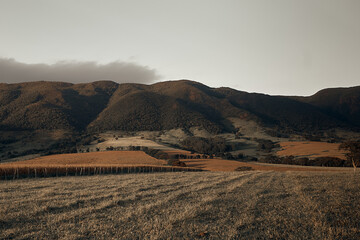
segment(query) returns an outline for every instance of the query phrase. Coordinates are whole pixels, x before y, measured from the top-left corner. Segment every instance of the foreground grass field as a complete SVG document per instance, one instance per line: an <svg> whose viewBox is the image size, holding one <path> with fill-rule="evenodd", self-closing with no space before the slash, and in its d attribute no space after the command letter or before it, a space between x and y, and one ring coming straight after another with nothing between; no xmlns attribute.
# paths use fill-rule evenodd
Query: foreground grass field
<svg viewBox="0 0 360 240"><path fill-rule="evenodd" d="M270 172L251 171L226 173L216 172L198 172L138 174L26 179L0 182L0 239L14 238L19 239L89 239L195 239L199 238L212 239L271 239L360 239L360 212L359 208L360 190L360 176L342 173Z"/></svg>

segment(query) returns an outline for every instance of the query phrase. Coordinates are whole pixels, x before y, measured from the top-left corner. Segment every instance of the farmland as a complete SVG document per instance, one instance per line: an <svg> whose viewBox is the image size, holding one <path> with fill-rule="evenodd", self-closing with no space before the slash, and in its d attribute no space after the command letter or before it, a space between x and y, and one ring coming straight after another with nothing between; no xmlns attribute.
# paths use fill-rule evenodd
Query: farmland
<svg viewBox="0 0 360 240"><path fill-rule="evenodd" d="M29 166L45 166L76 165L81 166L114 165L112 166L121 165L165 165L166 161L157 159L150 156L141 151L111 151L107 152L95 152L89 153L67 154L62 154L46 156L41 157L29 160L23 161L14 162L2 164L0 166L20 166L24 165Z"/></svg>
<svg viewBox="0 0 360 240"><path fill-rule="evenodd" d="M251 171L249 172L202 172L135 174L53 178L29 179L0 182L0 238L28 239L33 238L52 239L56 238L71 239L95 238L120 239L269 239L358 239L360 235L360 212L358 206L360 195L360 176L348 173L267 172Z"/></svg>
<svg viewBox="0 0 360 240"><path fill-rule="evenodd" d="M29 160L9 162L0 164L0 179L11 179L39 177L81 176L85 176L101 174L116 174L133 173L156 172L193 171L216 171L231 172L245 167L252 170L279 171L351 171L351 168L337 168L315 167L303 167L290 165L272 164L253 162L243 162L231 160L226 160L217 158L209 159L193 158L195 159L180 159L188 166L185 168L169 166L166 160L157 159L146 154L142 151L109 151L107 152L97 152L53 155L40 157ZM194 155L182 150L172 151L174 150L167 150L168 155L181 154Z"/></svg>
<svg viewBox="0 0 360 240"><path fill-rule="evenodd" d="M149 172L163 172L186 171L199 171L199 169L193 169L168 166L166 161L157 159L150 156L141 151L112 151L110 152L80 153L81 154L61 154L41 157L29 160L12 162L0 164L0 179L11 179L35 177L53 177L74 175L77 176L103 174L115 174Z"/></svg>
<svg viewBox="0 0 360 240"><path fill-rule="evenodd" d="M323 157L331 156L332 157L337 157L341 159L345 159L345 152L338 149L340 144L334 143L321 142L301 141L288 141L286 142L280 142L281 150L277 152L277 155L282 156L288 156L292 155L298 157L306 157L310 158Z"/></svg>
<svg viewBox="0 0 360 240"><path fill-rule="evenodd" d="M277 171L281 172L286 171L303 171L310 172L317 171L315 172L324 171L339 171L346 172L353 171L353 169L348 167L322 167L304 166L281 164L272 164L257 162L243 162L231 160L215 159L184 159L183 162L185 162L188 167L198 168L209 171L217 171L230 172L235 171L239 168L244 167L250 168L254 170L265 171Z"/></svg>

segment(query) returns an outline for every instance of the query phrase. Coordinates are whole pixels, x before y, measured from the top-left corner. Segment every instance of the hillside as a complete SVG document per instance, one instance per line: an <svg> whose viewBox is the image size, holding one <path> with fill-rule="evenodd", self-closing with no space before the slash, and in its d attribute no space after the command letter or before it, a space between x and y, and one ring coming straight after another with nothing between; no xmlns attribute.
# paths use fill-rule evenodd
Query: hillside
<svg viewBox="0 0 360 240"><path fill-rule="evenodd" d="M76 84L53 82L35 82L31 83L11 84L4 84L0 85L0 127L7 130L14 129L20 130L29 129L60 129L83 130L105 108L111 95L117 87L117 84L113 82L97 82L86 84Z"/></svg>
<svg viewBox="0 0 360 240"><path fill-rule="evenodd" d="M156 83L152 85L132 84L119 84L109 81L104 81L82 84L76 84L56 82L37 82L13 84L0 84L0 129L5 130L64 129L74 131L94 131L117 130L135 131L146 130L162 130L178 128L188 129L195 126L202 127L212 133L235 131L233 127L227 119L231 117L248 120L253 120L263 125L285 132L311 132L338 127L351 128L360 127L360 87L323 90L310 97L299 97L273 96L261 94L243 92L228 88L211 88L200 83L185 80Z"/></svg>
<svg viewBox="0 0 360 240"><path fill-rule="evenodd" d="M324 113L334 117L340 120L350 123L359 127L360 125L360 86L355 87L345 88L339 88L325 89L318 92L312 96L308 97L298 98L298 100L308 103L322 110Z"/></svg>

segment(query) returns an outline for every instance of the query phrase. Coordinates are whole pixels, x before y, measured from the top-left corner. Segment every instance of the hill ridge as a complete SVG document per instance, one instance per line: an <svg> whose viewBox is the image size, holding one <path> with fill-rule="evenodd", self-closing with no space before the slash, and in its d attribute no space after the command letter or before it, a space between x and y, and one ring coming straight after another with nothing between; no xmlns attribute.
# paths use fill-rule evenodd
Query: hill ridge
<svg viewBox="0 0 360 240"><path fill-rule="evenodd" d="M195 81L183 80L154 83L150 85L131 83L118 83L111 81L99 81L78 84L44 81L8 84L0 83L0 129L5 130L13 129L17 130L32 129L66 129L74 131L84 131L127 130L131 131L150 130L162 130L174 128L181 128L202 127L213 133L233 131L226 121L230 117L253 120L265 125L286 131L310 131L334 128L334 127L355 128L360 128L360 86L345 88L333 88L320 90L310 97L277 96L255 93L250 93L226 87L213 88Z"/></svg>

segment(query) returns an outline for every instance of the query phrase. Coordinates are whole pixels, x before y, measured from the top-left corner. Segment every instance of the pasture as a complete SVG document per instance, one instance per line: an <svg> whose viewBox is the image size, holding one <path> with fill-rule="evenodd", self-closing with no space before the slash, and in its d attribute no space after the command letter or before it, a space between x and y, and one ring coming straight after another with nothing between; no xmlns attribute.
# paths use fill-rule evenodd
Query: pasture
<svg viewBox="0 0 360 240"><path fill-rule="evenodd" d="M76 165L81 166L114 165L112 166L121 165L166 165L166 161L157 159L146 154L142 151L109 151L105 152L78 153L66 154L61 154L45 156L40 157L29 160L5 163L0 165L1 167L10 166L57 166Z"/></svg>
<svg viewBox="0 0 360 240"><path fill-rule="evenodd" d="M289 156L291 155L297 157L307 157L311 159L318 157L337 157L341 159L345 159L345 152L339 149L340 144L336 143L319 142L307 141L287 141L285 142L280 142L281 150L277 152L277 155L282 156Z"/></svg>
<svg viewBox="0 0 360 240"><path fill-rule="evenodd" d="M0 239L6 239L116 239L360 239L360 211L358 207L360 196L360 175L350 173L249 171L247 172L193 172L105 175L74 177L23 179L12 181L0 181Z"/></svg>
<svg viewBox="0 0 360 240"><path fill-rule="evenodd" d="M351 171L351 168L338 168L299 166L293 165L271 164L256 162L243 162L231 160L226 160L218 158L209 159L181 159L186 165L186 167L168 166L166 160L157 159L146 154L142 151L109 151L105 152L97 152L53 155L40 157L28 160L9 162L0 164L0 180L6 180L24 178L74 176L85 176L103 174L147 173L158 172L198 171L211 171L232 172L243 168L247 168L251 170L272 171ZM191 154L183 150L176 151L171 150L166 151L169 155L180 154L187 154Z"/></svg>
<svg viewBox="0 0 360 240"><path fill-rule="evenodd" d="M45 156L29 160L4 163L0 165L0 180L16 179L20 178L41 177L77 176L81 176L103 174L116 174L133 173L156 172L194 171L200 171L201 169L193 169L181 167L167 166L167 162L164 160L160 160L150 156L141 151L111 151L109 152L79 153L73 154L62 154Z"/></svg>

